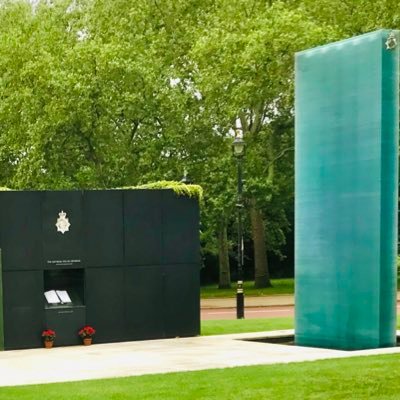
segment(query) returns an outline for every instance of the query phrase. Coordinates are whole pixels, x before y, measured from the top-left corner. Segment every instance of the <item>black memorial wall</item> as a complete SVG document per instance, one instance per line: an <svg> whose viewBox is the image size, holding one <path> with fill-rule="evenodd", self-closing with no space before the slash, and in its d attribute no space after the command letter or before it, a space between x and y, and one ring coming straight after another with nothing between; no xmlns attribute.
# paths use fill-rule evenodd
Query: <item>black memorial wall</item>
<svg viewBox="0 0 400 400"><path fill-rule="evenodd" d="M3 293L2 300L4 349L30 348L42 346L41 333L44 328L55 329L57 334L56 345L69 345L81 343L76 332L85 324L92 325L97 330L95 338L96 343L196 335L200 332L199 281L200 258L199 249L199 213L197 200L177 195L171 190L94 190L90 191L20 191L0 192L0 239ZM72 303L52 305L46 302L44 292L54 289L68 290Z"/></svg>

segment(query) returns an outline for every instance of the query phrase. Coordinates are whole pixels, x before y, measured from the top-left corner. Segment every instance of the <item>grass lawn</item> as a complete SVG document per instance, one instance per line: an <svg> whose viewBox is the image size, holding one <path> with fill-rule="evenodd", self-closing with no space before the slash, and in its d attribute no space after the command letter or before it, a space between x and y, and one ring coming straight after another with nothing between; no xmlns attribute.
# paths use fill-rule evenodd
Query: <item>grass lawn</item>
<svg viewBox="0 0 400 400"><path fill-rule="evenodd" d="M272 288L268 288L254 289L254 281L248 281L244 282L244 291L246 296L261 296L279 294L294 294L294 279L290 278L285 279L272 279ZM201 298L216 298L235 297L236 293L236 283L232 283L232 288L228 289L219 289L217 284L205 286L201 286Z"/></svg>
<svg viewBox="0 0 400 400"><path fill-rule="evenodd" d="M292 329L294 326L294 319L291 317L286 317L282 318L253 319L231 320L209 320L201 321L201 335L205 336L212 335L229 334L236 333L255 332L288 329ZM397 325L397 329L400 329L400 316L398 316ZM400 381L399 386L400 388Z"/></svg>
<svg viewBox="0 0 400 400"><path fill-rule="evenodd" d="M400 355L384 355L300 363L245 367L193 372L150 375L128 378L18 387L0 388L0 400L7 400L72 400L126 400L130 399L151 400L196 400L203 399L234 400L262 400L266 399L281 400L305 399L326 400L352 399L359 400L366 399L399 400L400 367L399 369Z"/></svg>
<svg viewBox="0 0 400 400"><path fill-rule="evenodd" d="M236 333L255 332L288 329L292 329L294 326L294 321L292 317L285 317L283 318L253 319L229 320L209 320L201 321L201 335L205 336L214 335Z"/></svg>

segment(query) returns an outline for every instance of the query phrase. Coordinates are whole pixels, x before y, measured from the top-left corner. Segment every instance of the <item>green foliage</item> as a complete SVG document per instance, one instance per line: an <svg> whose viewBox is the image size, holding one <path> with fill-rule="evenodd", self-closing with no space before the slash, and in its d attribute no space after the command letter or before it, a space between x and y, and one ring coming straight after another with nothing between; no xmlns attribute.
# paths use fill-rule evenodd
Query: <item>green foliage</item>
<svg viewBox="0 0 400 400"><path fill-rule="evenodd" d="M385 0L377 2L372 2L369 0L345 0L341 1L335 0L321 0L317 2L313 0L293 0L293 3L302 6L306 11L317 23L332 26L341 38L345 38L383 28L392 29L398 29L400 26L400 17L398 11L398 3L394 0Z"/></svg>
<svg viewBox="0 0 400 400"><path fill-rule="evenodd" d="M169 19L175 10L163 5L160 9L143 0L134 4L122 0L113 2L87 0L72 4L68 1L38 2L34 13L28 1L6 2L0 11L4 36L0 38L0 68L2 101L0 105L1 150L0 159L4 164L1 170L7 172L4 181L14 188L103 188L127 185L135 185L154 180L177 179L188 159L194 163L208 135L189 137L188 132L191 127L185 122L188 105L199 108L192 94L185 93L170 85L170 79L174 77L171 61L182 48L173 45L177 39L170 30L177 22ZM183 2L179 6L184 13L186 8Z"/></svg>
<svg viewBox="0 0 400 400"><path fill-rule="evenodd" d="M239 120L247 146L245 161L245 193L264 213L268 249L279 254L293 216L294 106L294 52L381 27L397 28L400 22L395 1L387 0L370 4L369 0L273 0L269 1L223 0L139 0L132 2L125 0L37 0L0 0L0 185L18 189L75 189L138 186L151 182L180 180L184 169L188 169L191 179L205 190L202 211L202 243L204 252L217 253L216 236L222 226L227 226L230 239L235 240L234 228L236 170L231 154L232 130ZM245 234L250 237L248 220Z"/></svg>
<svg viewBox="0 0 400 400"><path fill-rule="evenodd" d="M173 190L176 195L181 196L185 196L193 198L197 198L200 202L203 197L203 190L201 186L192 184L185 184L180 182L170 181L161 181L135 186L125 187L122 189L169 189Z"/></svg>
<svg viewBox="0 0 400 400"><path fill-rule="evenodd" d="M398 278L400 278L400 257L398 254L397 257L396 262L397 270Z"/></svg>
<svg viewBox="0 0 400 400"><path fill-rule="evenodd" d="M185 184L180 182L170 181L161 181L159 182L155 182L147 184L136 186L128 186L120 188L122 189L148 189L152 190L157 189L169 189L173 190L176 195L181 196L186 196L192 198L197 198L201 202L203 195L203 190L201 186L192 184ZM0 187L0 191L9 191L13 189L11 189L4 187Z"/></svg>

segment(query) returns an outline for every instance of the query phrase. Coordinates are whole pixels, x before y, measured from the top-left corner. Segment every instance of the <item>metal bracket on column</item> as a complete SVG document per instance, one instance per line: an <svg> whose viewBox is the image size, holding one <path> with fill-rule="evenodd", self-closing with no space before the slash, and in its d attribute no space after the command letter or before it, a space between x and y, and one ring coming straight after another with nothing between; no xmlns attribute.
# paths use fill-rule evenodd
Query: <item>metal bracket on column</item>
<svg viewBox="0 0 400 400"><path fill-rule="evenodd" d="M395 32L391 32L388 37L385 43L387 51L388 50L393 50L397 45L397 39L394 33Z"/></svg>

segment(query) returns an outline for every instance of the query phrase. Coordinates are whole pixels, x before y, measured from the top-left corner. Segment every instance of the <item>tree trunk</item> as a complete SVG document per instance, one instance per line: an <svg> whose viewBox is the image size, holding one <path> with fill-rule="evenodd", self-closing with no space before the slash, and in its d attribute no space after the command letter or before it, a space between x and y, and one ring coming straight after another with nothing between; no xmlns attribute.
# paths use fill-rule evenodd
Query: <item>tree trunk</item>
<svg viewBox="0 0 400 400"><path fill-rule="evenodd" d="M265 234L265 230L262 212L256 206L253 198L250 203L250 216L251 222L254 251L255 275L255 288L260 288L271 287L270 276L268 266L267 253L266 249Z"/></svg>
<svg viewBox="0 0 400 400"><path fill-rule="evenodd" d="M230 272L229 257L228 251L229 249L227 235L227 229L226 224L221 224L218 234L218 240L219 262L219 289L226 288L231 288Z"/></svg>

